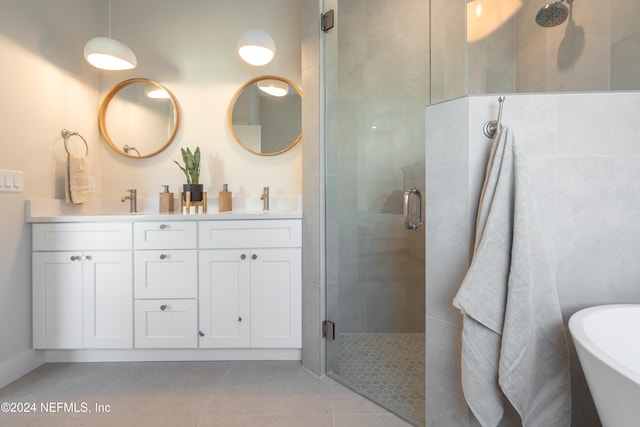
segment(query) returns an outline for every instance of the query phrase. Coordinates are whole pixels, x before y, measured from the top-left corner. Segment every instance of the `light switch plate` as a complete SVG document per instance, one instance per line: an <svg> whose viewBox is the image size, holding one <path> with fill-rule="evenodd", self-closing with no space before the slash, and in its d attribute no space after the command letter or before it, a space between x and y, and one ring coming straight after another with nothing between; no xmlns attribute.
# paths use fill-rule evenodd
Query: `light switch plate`
<svg viewBox="0 0 640 427"><path fill-rule="evenodd" d="M0 170L0 192L23 192L24 179L22 171L10 170Z"/></svg>

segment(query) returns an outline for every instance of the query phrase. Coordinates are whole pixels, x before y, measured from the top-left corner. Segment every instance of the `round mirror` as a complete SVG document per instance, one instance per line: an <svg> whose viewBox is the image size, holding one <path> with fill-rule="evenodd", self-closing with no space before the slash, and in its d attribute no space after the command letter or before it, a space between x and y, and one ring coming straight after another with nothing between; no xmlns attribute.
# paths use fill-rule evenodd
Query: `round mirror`
<svg viewBox="0 0 640 427"><path fill-rule="evenodd" d="M180 118L177 103L170 91L160 84L149 79L135 78L120 82L107 94L102 102L99 113L99 125L101 134L111 148L120 154L133 158L144 158L153 156L164 150L173 140L178 130Z"/></svg>
<svg viewBox="0 0 640 427"><path fill-rule="evenodd" d="M230 103L228 111L228 122L231 132L238 143L250 152L260 155L269 156L280 154L292 148L301 140L301 91L295 84L288 80L277 76L261 76L246 82L235 94Z"/></svg>

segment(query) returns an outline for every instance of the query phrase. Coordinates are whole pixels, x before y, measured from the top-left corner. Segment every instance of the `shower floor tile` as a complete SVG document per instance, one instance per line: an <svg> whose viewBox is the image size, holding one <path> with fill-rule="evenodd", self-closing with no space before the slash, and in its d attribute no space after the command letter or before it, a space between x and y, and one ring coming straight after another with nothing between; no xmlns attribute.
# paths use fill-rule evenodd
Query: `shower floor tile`
<svg viewBox="0 0 640 427"><path fill-rule="evenodd" d="M368 397L418 426L425 426L425 333L379 333L363 334L340 334L338 338L340 346L336 365L333 373L356 391Z"/></svg>

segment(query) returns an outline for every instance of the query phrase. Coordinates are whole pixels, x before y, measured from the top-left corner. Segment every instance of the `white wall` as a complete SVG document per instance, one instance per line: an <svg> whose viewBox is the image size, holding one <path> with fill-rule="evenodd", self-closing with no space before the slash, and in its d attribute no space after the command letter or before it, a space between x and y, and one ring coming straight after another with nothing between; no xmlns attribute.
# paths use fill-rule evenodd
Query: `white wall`
<svg viewBox="0 0 640 427"><path fill-rule="evenodd" d="M47 198L60 197L60 165L65 156L60 130L67 128L82 133L91 144L90 149L95 153L97 144L96 107L98 100L98 77L83 60L82 51L84 41L91 37L99 21L98 0L59 0L54 3L34 0L0 1L0 51L3 55L0 113L2 121L0 169L24 170L24 193L0 193L0 287L0 386L16 378L44 361L41 354L31 350L31 228L24 224L24 200L30 198ZM90 167L96 167L96 158L92 156ZM71 14L83 18L68 21Z"/></svg>
<svg viewBox="0 0 640 427"><path fill-rule="evenodd" d="M558 293L565 324L573 313L584 307L610 303L640 303L640 265L637 261L640 245L640 149L637 143L640 126L636 118L640 109L640 92L609 93L509 95L505 101L503 123L509 126L526 153L533 190L551 256L554 261ZM482 132L483 123L497 116L497 99L491 95L456 100L427 108L427 365L427 425L464 427L477 425L468 412L460 388L460 342L461 314L450 304L470 263L476 212L490 145ZM598 426L597 416L574 350L572 350L573 425L583 427ZM518 426L516 417L500 424L504 427Z"/></svg>
<svg viewBox="0 0 640 427"><path fill-rule="evenodd" d="M211 196L217 196L224 182L235 195L261 195L262 187L269 186L272 196L302 194L302 149L300 144L282 155L270 157L257 156L245 150L233 138L227 126L227 110L229 102L238 88L249 79L264 74L278 74L300 85L301 76L300 53L299 4L294 0L270 0L268 6L259 1L258 20L261 28L270 33L275 40L277 52L273 63L263 67L254 67L243 62L237 54L237 40L244 31L256 27L256 4L255 0L220 1L186 0L178 2L171 0L112 0L112 36L127 44L137 54L138 66L135 70L115 73L102 73L101 97L118 81L134 77L150 78L168 87L178 100L182 121L181 128L174 142L163 153L148 159L129 159L117 154L103 143L97 153L102 173L97 173L99 197L118 200L128 188L138 188L138 198L156 198L162 184L169 184L171 191L178 192L185 177L172 160L181 161L180 148L200 146L203 156L200 181Z"/></svg>
<svg viewBox="0 0 640 427"><path fill-rule="evenodd" d="M108 34L108 2L104 0L0 0L0 50L3 54L3 69L0 81L2 127L0 169L24 170L24 193L0 193L0 242L0 386L18 377L44 361L42 355L31 350L31 227L24 224L24 200L38 198L63 198L63 171L65 155L61 130L67 128L83 135L89 141L89 174L96 177L98 198L119 199L128 188L138 188L140 198L156 198L162 184L169 184L174 192L185 180L173 159L180 160L179 147L200 145L203 155L201 183L215 196L226 182L235 195L259 195L263 186L270 186L272 196L301 194L301 145L280 156L262 157L251 154L237 144L227 128L226 115L228 103L239 86L247 80L261 74L279 74L298 84L301 80L299 6L296 0L269 0L269 8L262 4L259 11L260 26L272 34L278 47L274 65L255 67L245 64L236 53L237 40L242 32L255 26L255 0L222 1L186 0L181 1L159 0L112 0L112 36L128 44L137 54L139 67L133 71L107 72L94 69L83 60L83 46L90 37ZM175 142L164 152L156 157L140 160L126 158L116 153L100 139L97 122L98 108L103 97L114 84L131 77L147 77L166 85L178 99L183 121Z"/></svg>

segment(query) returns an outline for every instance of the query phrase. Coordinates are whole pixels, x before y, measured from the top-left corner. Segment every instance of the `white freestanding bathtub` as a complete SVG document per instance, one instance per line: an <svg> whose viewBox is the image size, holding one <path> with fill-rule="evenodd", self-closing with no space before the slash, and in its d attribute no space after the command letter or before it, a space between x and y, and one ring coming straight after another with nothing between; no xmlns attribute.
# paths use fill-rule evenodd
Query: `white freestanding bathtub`
<svg viewBox="0 0 640 427"><path fill-rule="evenodd" d="M572 315L569 321L569 328L585 375L599 415L604 427L640 427L640 304L634 305L623 304L598 306L581 310Z"/></svg>

